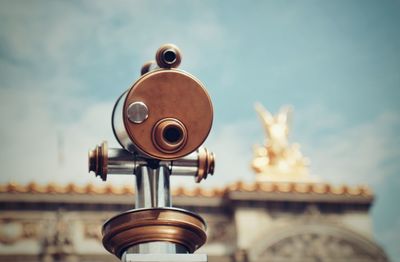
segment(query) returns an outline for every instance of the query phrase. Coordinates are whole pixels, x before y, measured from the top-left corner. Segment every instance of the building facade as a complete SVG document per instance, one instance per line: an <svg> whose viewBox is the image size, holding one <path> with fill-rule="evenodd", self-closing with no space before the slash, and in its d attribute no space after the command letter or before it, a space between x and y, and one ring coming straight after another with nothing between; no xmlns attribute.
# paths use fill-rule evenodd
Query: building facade
<svg viewBox="0 0 400 262"><path fill-rule="evenodd" d="M388 261L384 252L374 241L371 229L371 221L368 212L373 201L373 195L367 187L334 187L328 184L312 183L258 182L248 184L239 182L218 190L177 188L173 190L173 198L175 205L198 213L208 222L208 239L206 245L197 252L209 254L209 261L256 262L273 261ZM42 186L34 184L22 185L8 184L0 186L0 261L119 261L112 255L107 253L101 243L101 226L106 220L119 213L133 208L134 191L128 187L117 188L112 186L98 187L91 185L81 187L74 185L60 186L52 184Z"/></svg>
<svg viewBox="0 0 400 262"><path fill-rule="evenodd" d="M256 174L256 182L252 183L237 182L222 189L186 188L175 188L172 192L174 206L183 208L201 215L208 224L208 242L197 252L208 254L210 262L285 262L289 261L316 262L383 262L389 260L384 252L374 240L369 213L374 197L369 188L361 186L335 186L321 182L308 174L308 159L302 156L299 145L288 143L290 108L283 108L275 117L259 104L256 108L266 134L266 140L263 146L255 146L252 167ZM101 227L106 220L119 213L132 209L134 205L134 193L132 187L115 187L111 185L100 187L89 185L82 187L72 184L66 186L50 184L42 186L36 184L20 185L12 183L0 186L0 261L37 261L50 262L54 261L83 262L119 261L112 255L107 253L102 245Z"/></svg>

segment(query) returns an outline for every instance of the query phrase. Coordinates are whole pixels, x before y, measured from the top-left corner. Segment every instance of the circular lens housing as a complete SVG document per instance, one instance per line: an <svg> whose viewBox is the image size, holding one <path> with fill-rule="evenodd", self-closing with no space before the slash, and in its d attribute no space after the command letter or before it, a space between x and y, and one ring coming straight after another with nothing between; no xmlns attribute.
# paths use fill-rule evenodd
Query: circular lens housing
<svg viewBox="0 0 400 262"><path fill-rule="evenodd" d="M182 57L181 58L181 53L178 47L172 44L165 44L158 49L156 53L156 62L160 68L176 68L180 65Z"/></svg>
<svg viewBox="0 0 400 262"><path fill-rule="evenodd" d="M209 95L200 81L188 73L178 69L159 69L147 73L137 80L129 90L118 100L113 112L113 130L120 144L128 151L138 153L146 157L164 160L171 160L183 157L191 153L203 144L211 129L213 117L213 108ZM165 123L166 119L173 120Z"/></svg>
<svg viewBox="0 0 400 262"><path fill-rule="evenodd" d="M154 144L160 151L168 153L172 153L177 151L181 149L185 145L187 138L187 131L185 127L179 120L172 118L165 118L156 123L153 129L152 135L152 139Z"/></svg>
<svg viewBox="0 0 400 262"><path fill-rule="evenodd" d="M162 56L165 63L168 64L172 64L176 61L177 55L176 51L172 49L168 49L163 52L163 56Z"/></svg>

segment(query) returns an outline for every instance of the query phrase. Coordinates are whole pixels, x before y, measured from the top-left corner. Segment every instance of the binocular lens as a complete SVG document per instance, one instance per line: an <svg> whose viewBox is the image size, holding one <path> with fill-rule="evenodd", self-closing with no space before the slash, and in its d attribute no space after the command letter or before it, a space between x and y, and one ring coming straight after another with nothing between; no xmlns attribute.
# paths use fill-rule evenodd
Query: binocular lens
<svg viewBox="0 0 400 262"><path fill-rule="evenodd" d="M175 51L171 49L168 49L163 52L163 57L164 61L168 64L171 64L175 62L177 56Z"/></svg>
<svg viewBox="0 0 400 262"><path fill-rule="evenodd" d="M175 152L180 149L185 145L187 138L187 132L185 127L179 120L171 118L165 118L160 121L154 126L153 133L153 142L156 147L160 150L164 152Z"/></svg>
<svg viewBox="0 0 400 262"><path fill-rule="evenodd" d="M178 141L182 139L182 130L174 126L169 126L171 127L168 127L164 130L163 135L164 139L170 143L174 144L175 143L180 142Z"/></svg>
<svg viewBox="0 0 400 262"><path fill-rule="evenodd" d="M157 50L156 55L156 61L157 65L161 68L176 68L180 65L181 61L181 55L180 51L176 46L171 44L166 44L168 45L164 45Z"/></svg>

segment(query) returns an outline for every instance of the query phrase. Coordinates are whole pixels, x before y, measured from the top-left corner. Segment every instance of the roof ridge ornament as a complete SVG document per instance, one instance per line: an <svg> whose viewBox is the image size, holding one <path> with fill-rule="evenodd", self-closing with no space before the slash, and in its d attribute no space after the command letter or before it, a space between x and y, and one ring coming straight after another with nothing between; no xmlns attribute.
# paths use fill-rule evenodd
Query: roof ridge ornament
<svg viewBox="0 0 400 262"><path fill-rule="evenodd" d="M255 103L255 109L261 121L265 134L265 141L263 145L255 145L253 148L253 159L250 165L256 174L256 181L261 182L273 181L278 182L317 182L317 179L309 174L308 166L310 162L308 158L304 157L300 150L299 143L289 144L288 137L290 129L291 119L293 109L289 106L285 106L281 108L278 114L273 115L260 103Z"/></svg>

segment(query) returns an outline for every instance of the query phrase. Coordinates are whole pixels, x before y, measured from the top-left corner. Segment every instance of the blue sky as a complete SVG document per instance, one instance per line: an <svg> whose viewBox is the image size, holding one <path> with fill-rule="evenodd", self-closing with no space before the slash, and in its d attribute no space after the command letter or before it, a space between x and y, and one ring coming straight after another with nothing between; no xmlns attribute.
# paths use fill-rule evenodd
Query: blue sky
<svg viewBox="0 0 400 262"><path fill-rule="evenodd" d="M87 173L86 150L105 139L112 145L117 146L111 132L110 117L113 104L118 96L138 77L141 65L154 57L154 52L161 44L169 42L177 44L184 54L181 68L197 76L207 87L212 97L215 108L215 125L206 145L218 154L217 174L205 182L203 186L220 186L233 181L242 180L251 181L254 177L249 167L253 144L262 143L263 133L253 108L254 101L261 101L270 111L277 112L282 105L293 105L294 111L291 141L301 143L303 154L311 158L311 173L326 181L337 184L369 184L377 196L372 212L374 233L379 242L384 246L394 260L400 258L400 208L398 204L400 184L400 117L400 1L338 1L62 1L0 1L0 118L2 122L0 130L0 163L3 167L0 182L54 182L100 183ZM131 178L112 178L112 183L133 183Z"/></svg>

